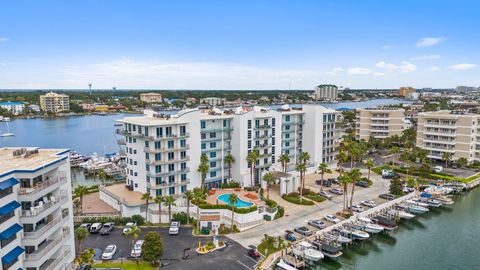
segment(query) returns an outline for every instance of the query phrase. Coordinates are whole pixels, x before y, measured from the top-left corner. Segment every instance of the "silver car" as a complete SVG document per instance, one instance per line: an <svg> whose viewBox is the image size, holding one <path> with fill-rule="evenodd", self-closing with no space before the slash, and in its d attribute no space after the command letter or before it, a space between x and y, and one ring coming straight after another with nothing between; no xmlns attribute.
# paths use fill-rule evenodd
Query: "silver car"
<svg viewBox="0 0 480 270"><path fill-rule="evenodd" d="M309 220L308 223L308 225L312 226L318 229L323 229L327 226L326 225L323 221L319 220Z"/></svg>

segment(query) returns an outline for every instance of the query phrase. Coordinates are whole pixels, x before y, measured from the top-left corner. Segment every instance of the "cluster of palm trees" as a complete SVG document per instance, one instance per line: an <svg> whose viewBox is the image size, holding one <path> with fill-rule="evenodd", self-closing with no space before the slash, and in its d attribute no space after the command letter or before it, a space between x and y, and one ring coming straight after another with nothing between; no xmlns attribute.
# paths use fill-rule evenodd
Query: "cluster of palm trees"
<svg viewBox="0 0 480 270"><path fill-rule="evenodd" d="M255 174L256 164L257 161L260 156L258 149L253 149L253 150L249 152L246 159L250 166L250 173L251 183L251 187L254 187L254 178Z"/></svg>
<svg viewBox="0 0 480 270"><path fill-rule="evenodd" d="M307 163L310 159L310 154L307 152L301 152L299 158L299 159L296 165L296 171L298 171L300 175L300 185L299 189L300 197L303 196L303 192L305 187L305 175L307 168Z"/></svg>

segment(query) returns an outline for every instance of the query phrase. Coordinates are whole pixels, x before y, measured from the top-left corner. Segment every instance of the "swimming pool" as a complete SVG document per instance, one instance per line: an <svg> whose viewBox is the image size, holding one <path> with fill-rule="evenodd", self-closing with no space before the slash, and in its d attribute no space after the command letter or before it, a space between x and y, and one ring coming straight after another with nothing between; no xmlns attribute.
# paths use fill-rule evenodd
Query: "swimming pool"
<svg viewBox="0 0 480 270"><path fill-rule="evenodd" d="M241 199L237 197L237 201L234 206L238 208L246 207L250 207L254 204L249 202L248 202ZM229 203L229 198L230 194L223 194L219 196L218 195L217 199L231 206L230 201Z"/></svg>

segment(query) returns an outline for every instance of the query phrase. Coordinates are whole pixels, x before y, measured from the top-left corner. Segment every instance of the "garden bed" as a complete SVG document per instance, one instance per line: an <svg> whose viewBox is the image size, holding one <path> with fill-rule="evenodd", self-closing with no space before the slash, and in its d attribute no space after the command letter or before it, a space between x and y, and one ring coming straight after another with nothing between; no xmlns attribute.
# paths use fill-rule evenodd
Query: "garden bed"
<svg viewBox="0 0 480 270"><path fill-rule="evenodd" d="M314 202L310 200L303 198L302 198L297 195L287 194L289 195L283 195L282 198L291 203L302 205L314 205Z"/></svg>

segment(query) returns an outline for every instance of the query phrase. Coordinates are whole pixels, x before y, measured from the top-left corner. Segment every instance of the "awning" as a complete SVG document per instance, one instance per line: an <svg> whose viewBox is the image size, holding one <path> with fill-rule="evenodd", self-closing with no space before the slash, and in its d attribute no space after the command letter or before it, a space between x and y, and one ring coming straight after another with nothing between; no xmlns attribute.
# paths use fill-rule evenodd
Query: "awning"
<svg viewBox="0 0 480 270"><path fill-rule="evenodd" d="M0 215L5 215L13 211L22 205L20 203L16 201L13 201L7 204L2 207L0 207Z"/></svg>
<svg viewBox="0 0 480 270"><path fill-rule="evenodd" d="M23 228L22 226L18 224L14 224L14 225L10 227L4 231L0 233L0 240L5 240L9 239L15 234L22 230Z"/></svg>
<svg viewBox="0 0 480 270"><path fill-rule="evenodd" d="M11 177L13 178L10 178L4 181L0 182L0 191L7 189L19 183L19 181L15 178Z"/></svg>
<svg viewBox="0 0 480 270"><path fill-rule="evenodd" d="M18 256L24 252L24 249L21 247L18 246L4 256L2 258L2 262L5 264L9 264L14 261L14 260L18 258Z"/></svg>

